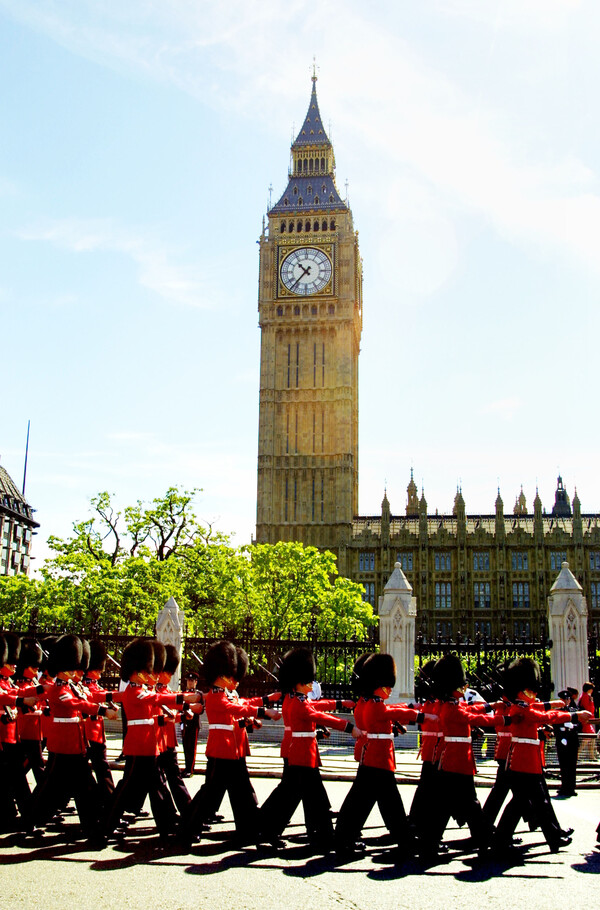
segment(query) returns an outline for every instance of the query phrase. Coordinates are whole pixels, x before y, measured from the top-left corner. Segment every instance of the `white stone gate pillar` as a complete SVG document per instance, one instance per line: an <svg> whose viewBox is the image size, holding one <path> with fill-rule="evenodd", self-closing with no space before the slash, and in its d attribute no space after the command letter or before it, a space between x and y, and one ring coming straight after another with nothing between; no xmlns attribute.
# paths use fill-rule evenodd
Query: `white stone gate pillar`
<svg viewBox="0 0 600 910"><path fill-rule="evenodd" d="M183 635L185 615L180 609L172 596L159 612L156 623L156 637L164 644L172 644L182 655ZM180 686L180 675L181 663L176 674L174 674L171 685L172 689L177 690Z"/></svg>
<svg viewBox="0 0 600 910"><path fill-rule="evenodd" d="M393 571L378 602L380 650L390 654L394 657L397 673L396 683L390 701L410 701L414 699L415 622L416 612L416 598L412 596L412 588L402 570L400 563L396 563Z"/></svg>
<svg viewBox="0 0 600 910"><path fill-rule="evenodd" d="M587 603L579 583L570 570L567 562L563 562L561 570L551 589L548 600L549 636L553 643L551 651L551 668L555 694L569 686L575 687L581 693L583 683L588 680L588 654Z"/></svg>

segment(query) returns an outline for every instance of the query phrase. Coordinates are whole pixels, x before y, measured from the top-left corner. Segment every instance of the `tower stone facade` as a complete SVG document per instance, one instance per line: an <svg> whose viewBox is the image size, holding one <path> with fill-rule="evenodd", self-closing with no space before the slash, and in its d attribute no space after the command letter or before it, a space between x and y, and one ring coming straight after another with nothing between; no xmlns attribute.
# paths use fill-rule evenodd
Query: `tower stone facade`
<svg viewBox="0 0 600 910"><path fill-rule="evenodd" d="M362 265L351 210L336 190L334 149L324 129L317 99L315 75L306 120L291 147L291 161L287 187L278 202L268 211L268 221L260 238L259 295L258 303L261 346L256 540L262 542L297 540L320 547L334 548L340 559L340 571L344 571L342 553L352 537L352 521L358 510L358 361L362 323Z"/></svg>

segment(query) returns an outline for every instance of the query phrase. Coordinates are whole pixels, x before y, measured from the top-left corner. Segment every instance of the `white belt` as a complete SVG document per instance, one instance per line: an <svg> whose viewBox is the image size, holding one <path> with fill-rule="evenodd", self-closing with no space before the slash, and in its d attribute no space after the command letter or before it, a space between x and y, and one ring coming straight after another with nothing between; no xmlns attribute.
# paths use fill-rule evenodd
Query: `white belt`
<svg viewBox="0 0 600 910"><path fill-rule="evenodd" d="M367 733L367 739L388 740L394 740L394 733Z"/></svg>
<svg viewBox="0 0 600 910"><path fill-rule="evenodd" d="M422 731L421 734L422 737L429 736L440 737L443 735L441 732L429 731Z"/></svg>
<svg viewBox="0 0 600 910"><path fill-rule="evenodd" d="M292 731L292 737L297 738L316 738L316 731L304 731L300 732Z"/></svg>
<svg viewBox="0 0 600 910"><path fill-rule="evenodd" d="M541 741L538 739L520 738L512 736L512 743L519 743L532 745L539 746Z"/></svg>
<svg viewBox="0 0 600 910"><path fill-rule="evenodd" d="M497 737L511 737L512 735L511 733L505 732L499 732L495 735L497 735Z"/></svg>
<svg viewBox="0 0 600 910"><path fill-rule="evenodd" d="M209 724L209 730L221 730L234 731L234 725L217 724Z"/></svg>
<svg viewBox="0 0 600 910"><path fill-rule="evenodd" d="M289 726L284 726L284 732L291 732L292 730L293 729Z"/></svg>
<svg viewBox="0 0 600 910"><path fill-rule="evenodd" d="M472 741L470 737L448 737L444 737L444 742L470 743Z"/></svg>
<svg viewBox="0 0 600 910"><path fill-rule="evenodd" d="M78 716L72 717L54 717L52 722L56 723L71 724L80 722L82 718Z"/></svg>
<svg viewBox="0 0 600 910"><path fill-rule="evenodd" d="M153 718L146 719L136 719L127 721L127 727L133 726L150 725L154 725L155 719Z"/></svg>

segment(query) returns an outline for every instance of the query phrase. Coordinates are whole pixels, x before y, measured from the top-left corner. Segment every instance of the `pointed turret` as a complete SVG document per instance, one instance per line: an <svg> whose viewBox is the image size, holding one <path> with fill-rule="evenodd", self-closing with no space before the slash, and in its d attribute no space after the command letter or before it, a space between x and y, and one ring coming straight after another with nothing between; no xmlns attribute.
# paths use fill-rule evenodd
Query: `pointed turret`
<svg viewBox="0 0 600 910"><path fill-rule="evenodd" d="M407 487L407 495L406 516L418 516L419 512L419 505L418 492L416 484L414 481L413 470L411 467L411 472L410 481Z"/></svg>
<svg viewBox="0 0 600 910"><path fill-rule="evenodd" d="M390 528L390 521L391 517L389 501L387 497L387 491L385 488L384 495L381 506L382 511L381 514L381 535L382 543L385 547L389 544Z"/></svg>
<svg viewBox="0 0 600 910"><path fill-rule="evenodd" d="M317 75L313 74L311 95L308 109L304 122L291 147L292 165L287 188L275 206L270 210L270 214L293 214L315 212L349 212L348 207L339 195L335 182L335 160L333 147L325 131L319 109L316 90Z"/></svg>
<svg viewBox="0 0 600 910"><path fill-rule="evenodd" d="M519 496L515 499L515 505L513 510L513 514L518 516L527 514L526 498L521 484L521 488Z"/></svg>
<svg viewBox="0 0 600 910"><path fill-rule="evenodd" d="M503 501L500 494L500 490L498 487L498 493L495 505L495 511L496 515L495 522L496 541L503 542L505 538L505 527L504 518Z"/></svg>
<svg viewBox="0 0 600 910"><path fill-rule="evenodd" d="M559 475L557 479L557 487L555 495L555 503L552 509L552 515L556 517L568 517L572 514L571 509L570 500L566 490L563 484L562 477Z"/></svg>
<svg viewBox="0 0 600 910"><path fill-rule="evenodd" d="M536 495L534 501L534 535L537 545L543 545L544 534L543 523L543 516L542 503L538 489L536 486Z"/></svg>

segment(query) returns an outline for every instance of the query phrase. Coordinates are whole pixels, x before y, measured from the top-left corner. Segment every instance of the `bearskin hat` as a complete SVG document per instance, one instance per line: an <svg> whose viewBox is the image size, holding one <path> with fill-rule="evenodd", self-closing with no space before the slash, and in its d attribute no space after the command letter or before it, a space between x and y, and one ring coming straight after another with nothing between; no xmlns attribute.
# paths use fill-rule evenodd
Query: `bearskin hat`
<svg viewBox="0 0 600 910"><path fill-rule="evenodd" d="M78 636L71 634L64 634L57 639L51 647L48 660L48 671L51 676L55 676L60 672L71 672L81 669L84 661L84 648L82 640Z"/></svg>
<svg viewBox="0 0 600 910"><path fill-rule="evenodd" d="M152 639L151 643L154 651L153 670L152 672L156 675L164 671L165 667L167 654L165 645L157 639Z"/></svg>
<svg viewBox="0 0 600 910"><path fill-rule="evenodd" d="M441 697L447 697L451 696L453 692L464 687L466 683L465 671L462 663L457 654L447 654L438 660L434 668L433 677Z"/></svg>
<svg viewBox="0 0 600 910"><path fill-rule="evenodd" d="M208 685L212 685L217 678L222 677L235 677L237 668L237 654L235 646L231 642L223 640L215 643L210 647L206 653L203 666L205 678Z"/></svg>
<svg viewBox="0 0 600 910"><path fill-rule="evenodd" d="M283 692L293 692L297 684L306 684L313 681L316 674L316 670L313 652L306 648L296 648L287 652L282 659L278 672L279 683Z"/></svg>
<svg viewBox="0 0 600 910"><path fill-rule="evenodd" d="M121 679L128 682L133 674L142 672L150 674L154 672L154 660L155 654L152 641L141 639L135 639L127 645L123 652L121 662Z"/></svg>
<svg viewBox="0 0 600 910"><path fill-rule="evenodd" d="M364 667L369 658L373 656L374 652L365 652L357 658L352 671L352 690L355 696L359 697L366 694L363 675L364 671Z"/></svg>
<svg viewBox="0 0 600 910"><path fill-rule="evenodd" d="M539 690L541 682L541 675L539 665L534 659L526 657L521 657L512 661L504 674L504 688L509 698L513 700L517 697L519 693L529 689L535 693Z"/></svg>
<svg viewBox="0 0 600 910"><path fill-rule="evenodd" d="M419 700L433 699L437 698L437 689L435 675L435 670L436 660L430 660L421 666L418 672L415 676L415 694Z"/></svg>
<svg viewBox="0 0 600 910"><path fill-rule="evenodd" d="M39 669L42 665L43 655L42 649L39 643L34 638L23 638L21 641L21 647L17 669L16 677L21 678L25 669L32 667Z"/></svg>
<svg viewBox="0 0 600 910"><path fill-rule="evenodd" d="M49 666L49 660L51 651L54 645L57 640L58 636L46 636L41 640L42 658L41 668L42 672L46 672L50 673Z"/></svg>
<svg viewBox="0 0 600 910"><path fill-rule="evenodd" d="M365 689L368 694L373 694L378 688L385 687L393 688L396 681L396 668L394 659L391 654L383 653L375 653L367 659L364 665L362 676Z"/></svg>
<svg viewBox="0 0 600 910"><path fill-rule="evenodd" d="M91 671L99 671L103 673L105 669L107 660L107 650L103 642L95 640L91 640L90 643L90 658L88 670Z"/></svg>
<svg viewBox="0 0 600 910"><path fill-rule="evenodd" d="M171 644L165 644L166 658L163 670L171 675L175 674L180 662L180 655L176 647Z"/></svg>
<svg viewBox="0 0 600 910"><path fill-rule="evenodd" d="M6 656L3 662L5 664L17 664L19 657L21 645L21 638L14 632L7 631L3 633L7 648Z"/></svg>
<svg viewBox="0 0 600 910"><path fill-rule="evenodd" d="M89 641L85 638L81 638L82 646L82 658L78 669L83 671L84 673L88 670L91 656L91 650Z"/></svg>
<svg viewBox="0 0 600 910"><path fill-rule="evenodd" d="M242 647L236 647L237 663L235 678L238 683L241 683L247 673L249 665L249 658L247 653Z"/></svg>

